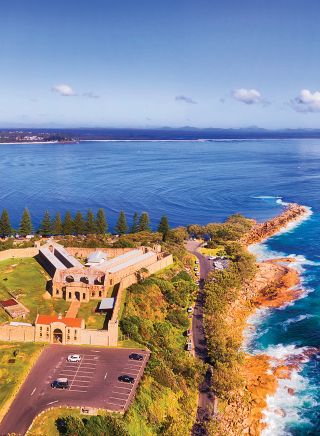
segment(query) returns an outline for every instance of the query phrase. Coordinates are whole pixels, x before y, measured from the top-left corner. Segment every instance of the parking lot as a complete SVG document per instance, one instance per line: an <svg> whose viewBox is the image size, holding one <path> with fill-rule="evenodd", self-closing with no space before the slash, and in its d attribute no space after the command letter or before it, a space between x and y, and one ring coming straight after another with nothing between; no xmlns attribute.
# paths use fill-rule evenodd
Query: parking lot
<svg viewBox="0 0 320 436"><path fill-rule="evenodd" d="M65 406L101 408L111 411L124 412L129 406L133 398L150 354L144 350L100 348L72 346L52 345L44 350L19 392L8 413L0 425L0 434L6 434L10 432L23 433L27 430L33 420L41 411L54 406ZM58 378L67 378L69 385L67 389L51 389L51 383ZM133 384L117 380L120 375L128 375L134 378ZM67 357L71 354L80 354L81 362L68 362ZM143 361L130 360L129 355L134 352L143 355Z"/></svg>

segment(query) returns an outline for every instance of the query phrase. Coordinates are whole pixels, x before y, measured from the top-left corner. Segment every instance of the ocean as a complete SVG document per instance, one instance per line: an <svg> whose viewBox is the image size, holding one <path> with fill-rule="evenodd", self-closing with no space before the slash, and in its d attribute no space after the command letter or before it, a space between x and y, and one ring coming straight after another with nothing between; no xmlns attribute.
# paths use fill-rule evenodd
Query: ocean
<svg viewBox="0 0 320 436"><path fill-rule="evenodd" d="M0 144L0 208L8 208L13 225L17 226L24 206L29 208L35 228L39 223L46 209L51 213L92 209L105 208L111 231L121 208L126 212L129 224L134 212L148 211L155 229L161 216L167 214L171 226L222 221L230 214L239 212L262 221L279 213L286 202L296 202L308 206L312 212L308 218L299 224L253 248L259 259L280 256L295 256L294 266L301 272L304 291L300 299L280 309L259 311L250 321L256 328L248 334L246 346L251 353L265 352L271 356L289 359L301 354L308 355L293 372L290 380L282 380L275 395L269 398L264 420L267 425L263 436L298 435L315 435L320 433L320 393L317 389L320 381L320 353L309 356L307 351L312 347L319 348L320 282L320 139L268 140L253 140L135 141L85 142L66 144Z"/></svg>

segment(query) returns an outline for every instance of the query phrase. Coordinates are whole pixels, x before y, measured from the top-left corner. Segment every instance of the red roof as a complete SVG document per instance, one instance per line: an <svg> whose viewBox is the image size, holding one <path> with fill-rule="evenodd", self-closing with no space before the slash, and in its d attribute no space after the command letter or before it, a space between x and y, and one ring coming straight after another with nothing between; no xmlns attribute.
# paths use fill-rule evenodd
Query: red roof
<svg viewBox="0 0 320 436"><path fill-rule="evenodd" d="M42 324L49 325L54 322L60 322L64 323L67 327L76 327L81 328L82 326L83 319L81 318L73 318L59 317L56 315L52 316L48 315L38 315L36 320L36 324Z"/></svg>
<svg viewBox="0 0 320 436"><path fill-rule="evenodd" d="M0 302L1 306L3 307L7 307L14 306L20 304L14 299L7 299L9 300L1 301Z"/></svg>

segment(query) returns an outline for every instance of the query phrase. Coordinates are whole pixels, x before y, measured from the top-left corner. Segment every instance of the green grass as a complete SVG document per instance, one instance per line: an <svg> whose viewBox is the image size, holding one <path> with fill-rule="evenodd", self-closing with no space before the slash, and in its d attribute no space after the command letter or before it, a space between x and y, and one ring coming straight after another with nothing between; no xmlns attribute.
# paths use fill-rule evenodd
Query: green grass
<svg viewBox="0 0 320 436"><path fill-rule="evenodd" d="M100 302L101 301L94 300L89 301L91 302L85 303L81 303L77 316L80 317L84 318L86 321L86 328L97 329L102 329L104 324L105 318L105 314L103 314L95 313L95 309L99 306Z"/></svg>
<svg viewBox="0 0 320 436"><path fill-rule="evenodd" d="M54 408L43 413L37 417L35 419L29 432L28 431L28 436L41 436L46 435L55 436L59 436L60 433L58 431L55 423L57 418L62 418L68 416L80 416L80 410L70 408L62 407L60 408Z"/></svg>
<svg viewBox="0 0 320 436"><path fill-rule="evenodd" d="M40 351L44 346L43 344L29 343L9 343L0 342L0 419L6 412L17 390L22 383L33 364L36 360ZM14 362L9 363L9 359L14 359Z"/></svg>
<svg viewBox="0 0 320 436"><path fill-rule="evenodd" d="M199 248L199 252L202 254L210 256L216 256L218 252L222 250L223 248L223 246L220 246L216 248L207 248L203 247Z"/></svg>
<svg viewBox="0 0 320 436"><path fill-rule="evenodd" d="M5 299L10 298L10 292L17 297L19 301L31 311L25 321L34 322L37 313L44 314L59 313L61 312L63 316L68 308L69 303L63 300L54 300L49 297L49 299L45 299L46 289L46 283L49 278L34 258L26 258L22 259L10 259L0 262L0 298ZM7 321L9 318L2 309L0 315L0 321Z"/></svg>

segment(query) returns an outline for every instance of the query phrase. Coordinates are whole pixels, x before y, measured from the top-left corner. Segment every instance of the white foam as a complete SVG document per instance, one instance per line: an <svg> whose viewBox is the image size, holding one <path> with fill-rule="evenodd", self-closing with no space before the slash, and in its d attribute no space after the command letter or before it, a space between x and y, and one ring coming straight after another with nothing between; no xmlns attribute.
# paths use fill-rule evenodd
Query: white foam
<svg viewBox="0 0 320 436"><path fill-rule="evenodd" d="M290 318L284 322L283 321L282 325L285 330L287 330L288 326L292 324L297 323L306 319L309 319L314 317L314 315L310 314L302 314L295 317L291 318Z"/></svg>

